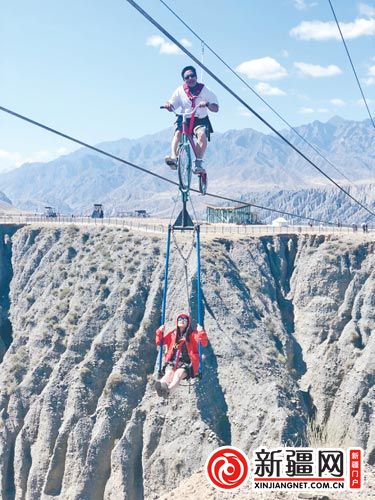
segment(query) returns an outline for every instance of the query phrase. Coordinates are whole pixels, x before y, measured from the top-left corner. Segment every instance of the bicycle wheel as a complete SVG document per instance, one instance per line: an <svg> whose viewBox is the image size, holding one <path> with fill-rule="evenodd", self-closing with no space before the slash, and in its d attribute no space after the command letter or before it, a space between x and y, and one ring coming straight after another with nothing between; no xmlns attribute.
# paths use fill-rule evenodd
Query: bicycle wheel
<svg viewBox="0 0 375 500"><path fill-rule="evenodd" d="M207 173L205 172L200 174L199 175L199 190L202 195L205 195L207 191L207 182L208 184Z"/></svg>
<svg viewBox="0 0 375 500"><path fill-rule="evenodd" d="M182 192L188 192L190 187L192 171L192 167L190 147L188 144L181 144L179 148L178 163L178 167L179 187Z"/></svg>

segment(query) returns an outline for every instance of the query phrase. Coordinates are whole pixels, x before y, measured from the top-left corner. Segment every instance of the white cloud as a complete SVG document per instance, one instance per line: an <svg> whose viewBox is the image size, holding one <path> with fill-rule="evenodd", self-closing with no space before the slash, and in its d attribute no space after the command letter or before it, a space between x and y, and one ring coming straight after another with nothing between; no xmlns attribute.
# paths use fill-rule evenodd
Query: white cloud
<svg viewBox="0 0 375 500"><path fill-rule="evenodd" d="M356 102L356 104L362 108L365 108L365 104L363 100L364 99L358 99ZM375 103L375 101L374 99L366 98L366 101L368 105L369 106Z"/></svg>
<svg viewBox="0 0 375 500"><path fill-rule="evenodd" d="M45 150L41 150L43 151L39 151L32 153L26 157L24 157L19 161L15 165L19 166L24 163L42 162L46 162L56 157L56 154L50 152Z"/></svg>
<svg viewBox="0 0 375 500"><path fill-rule="evenodd" d="M337 98L334 98L329 101L333 106L339 107L343 107L347 104L341 99Z"/></svg>
<svg viewBox="0 0 375 500"><path fill-rule="evenodd" d="M307 3L306 4L306 0L293 0L293 3L296 9L299 10L306 10L317 5L317 2Z"/></svg>
<svg viewBox="0 0 375 500"><path fill-rule="evenodd" d="M369 18L375 17L375 7L373 7L361 2L358 6L358 8L360 15L366 16L371 17Z"/></svg>
<svg viewBox="0 0 375 500"><path fill-rule="evenodd" d="M286 76L287 72L285 68L280 65L276 60L270 57L265 57L263 58L246 61L237 66L236 71L245 75L250 79L263 80L274 80L279 79Z"/></svg>
<svg viewBox="0 0 375 500"><path fill-rule="evenodd" d="M367 86L375 85L375 65L369 68L368 74L368 78L365 79L364 82Z"/></svg>
<svg viewBox="0 0 375 500"><path fill-rule="evenodd" d="M296 9L297 8L299 10L305 10L307 7L304 0L293 0L293 3Z"/></svg>
<svg viewBox="0 0 375 500"><path fill-rule="evenodd" d="M34 152L27 155L24 155L18 152L13 152L4 150L0 150L0 170L9 169L15 168L20 166L25 163L43 162L47 162L52 160L61 155L67 152L67 149L62 147L57 150L56 152L52 152L45 150Z"/></svg>
<svg viewBox="0 0 375 500"><path fill-rule="evenodd" d="M4 151L6 150L0 150L0 160L8 161L14 163L14 164L20 161L22 157L20 153L14 152Z"/></svg>
<svg viewBox="0 0 375 500"><path fill-rule="evenodd" d="M281 53L282 57L287 58L289 57L289 52L287 50L283 49Z"/></svg>
<svg viewBox="0 0 375 500"><path fill-rule="evenodd" d="M341 39L336 23L332 21L328 22L318 21L304 21L288 32L290 35L301 40L316 40L318 41L334 39L339 40ZM352 22L345 23L340 21L340 27L346 39L352 39L364 36L370 36L375 35L375 19L366 19L360 18Z"/></svg>
<svg viewBox="0 0 375 500"><path fill-rule="evenodd" d="M320 113L327 113L329 110L326 108L317 108L316 110L310 107L303 107L299 109L299 113L304 114Z"/></svg>
<svg viewBox="0 0 375 500"><path fill-rule="evenodd" d="M174 55L178 55L182 53L180 49L173 43L169 42L161 36L157 35L153 35L146 40L146 45L152 47L159 48L159 53L161 54ZM190 41L185 38L181 38L180 43L185 47L191 47L192 45Z"/></svg>
<svg viewBox="0 0 375 500"><path fill-rule="evenodd" d="M296 97L300 100L306 102L311 101L311 99L308 95L304 94L296 93Z"/></svg>
<svg viewBox="0 0 375 500"><path fill-rule="evenodd" d="M293 65L298 69L299 69L302 74L310 76L317 78L322 77L328 77L338 75L342 73L341 69L335 65L330 65L326 67L301 62L297 62Z"/></svg>
<svg viewBox="0 0 375 500"><path fill-rule="evenodd" d="M249 117L253 116L252 113L245 108L243 107L239 107L238 110L238 114L241 116L245 117Z"/></svg>
<svg viewBox="0 0 375 500"><path fill-rule="evenodd" d="M303 114L309 114L314 113L314 109L307 107L303 107L299 109L299 112Z"/></svg>
<svg viewBox="0 0 375 500"><path fill-rule="evenodd" d="M149 46L159 48L159 53L164 54L178 54L180 53L180 49L174 44L166 41L163 37L156 35L149 37L146 42L146 45Z"/></svg>
<svg viewBox="0 0 375 500"><path fill-rule="evenodd" d="M281 96L286 95L286 92L277 87L273 87L269 84L264 82L260 82L255 85L255 88L260 95L273 96Z"/></svg>
<svg viewBox="0 0 375 500"><path fill-rule="evenodd" d="M182 38L180 41L180 42L183 46L187 48L192 47L192 43L187 39L186 38Z"/></svg>
<svg viewBox="0 0 375 500"><path fill-rule="evenodd" d="M158 35L153 35L146 40L146 45L148 46L157 47L164 43L165 41L166 40L162 37Z"/></svg>

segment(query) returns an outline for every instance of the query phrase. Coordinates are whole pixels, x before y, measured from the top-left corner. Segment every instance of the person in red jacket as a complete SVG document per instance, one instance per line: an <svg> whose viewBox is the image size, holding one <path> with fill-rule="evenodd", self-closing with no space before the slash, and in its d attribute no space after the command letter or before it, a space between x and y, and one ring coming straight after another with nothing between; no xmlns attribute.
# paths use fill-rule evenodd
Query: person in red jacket
<svg viewBox="0 0 375 500"><path fill-rule="evenodd" d="M196 330L192 330L191 325L191 318L187 313L182 313L177 316L176 323L176 328L164 335L165 325L160 326L156 332L156 344L159 346L163 337L163 344L166 348L166 353L164 357L164 375L161 379L156 381L155 386L158 395L165 397L174 392L183 379L189 379L197 376L199 369L199 342L204 347L208 346L208 341L206 333L202 326L198 325Z"/></svg>

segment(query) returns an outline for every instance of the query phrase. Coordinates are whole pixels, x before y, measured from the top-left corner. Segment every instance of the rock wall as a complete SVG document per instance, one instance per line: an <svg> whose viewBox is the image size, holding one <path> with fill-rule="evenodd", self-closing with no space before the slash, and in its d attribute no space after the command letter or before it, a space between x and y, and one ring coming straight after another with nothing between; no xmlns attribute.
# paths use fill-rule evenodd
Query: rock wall
<svg viewBox="0 0 375 500"><path fill-rule="evenodd" d="M21 226L11 225L0 226L0 363L12 340L12 326L9 317L10 300L9 293L9 288L12 277L12 266L11 262L12 254L12 243L11 239L13 235Z"/></svg>
<svg viewBox="0 0 375 500"><path fill-rule="evenodd" d="M364 446L368 463L375 462L375 441L373 415L374 387L374 242L351 241L350 236L278 236L232 240L216 238L202 243L202 273L206 327L211 344L205 351L204 375L201 382L183 386L170 400L159 400L153 388L152 374L156 358L154 332L160 321L164 264L165 238L109 227L87 228L69 227L20 228L12 238L12 279L10 283L10 317L14 338L0 366L0 497L6 499L156 499L202 467L210 451L220 445L230 443L246 450L261 445ZM176 249L172 247L167 322L172 328L175 312L187 308L183 264ZM179 236L184 254L189 255L191 235ZM188 258L189 279L195 278L195 251ZM190 305L196 311L196 292L192 284L190 291Z"/></svg>

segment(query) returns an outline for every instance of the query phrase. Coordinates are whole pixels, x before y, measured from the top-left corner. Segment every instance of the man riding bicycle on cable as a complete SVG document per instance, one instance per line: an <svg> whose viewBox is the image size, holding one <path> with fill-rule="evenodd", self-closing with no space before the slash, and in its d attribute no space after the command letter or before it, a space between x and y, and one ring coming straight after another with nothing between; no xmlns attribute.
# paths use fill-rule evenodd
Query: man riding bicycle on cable
<svg viewBox="0 0 375 500"><path fill-rule="evenodd" d="M198 108L188 121L188 126L189 134L194 134L196 138L197 159L195 161L194 173L197 174L204 172L202 165L203 157L207 147L207 139L210 140L210 135L213 131L208 115L207 109L212 112L218 112L219 108L217 97L203 83L197 83L197 76L196 69L192 66L187 66L180 72L185 83L176 89L171 98L165 103L164 107L170 111L181 108L183 112L187 112L198 105ZM177 164L178 146L181 138L182 118L180 115L176 122L175 132L171 145L171 156L166 156L165 161L173 170L177 170Z"/></svg>

